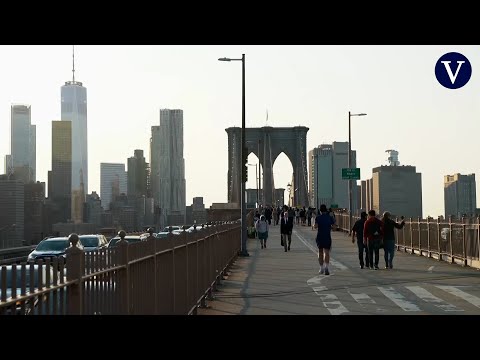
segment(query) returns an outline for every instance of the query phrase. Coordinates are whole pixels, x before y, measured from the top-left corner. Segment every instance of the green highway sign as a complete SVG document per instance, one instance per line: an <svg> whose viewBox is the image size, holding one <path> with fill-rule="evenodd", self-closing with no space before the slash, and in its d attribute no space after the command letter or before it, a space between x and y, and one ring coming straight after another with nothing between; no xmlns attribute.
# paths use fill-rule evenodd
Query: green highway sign
<svg viewBox="0 0 480 360"><path fill-rule="evenodd" d="M342 179L353 180L360 180L360 168L342 168Z"/></svg>

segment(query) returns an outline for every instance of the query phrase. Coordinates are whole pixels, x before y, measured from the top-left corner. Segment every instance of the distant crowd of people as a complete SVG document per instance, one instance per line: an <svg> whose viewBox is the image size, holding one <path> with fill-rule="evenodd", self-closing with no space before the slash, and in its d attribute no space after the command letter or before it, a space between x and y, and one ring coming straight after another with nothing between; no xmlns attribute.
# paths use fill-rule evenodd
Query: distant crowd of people
<svg viewBox="0 0 480 360"><path fill-rule="evenodd" d="M331 231L336 228L335 213L322 204L318 210L314 208L293 208L285 205L276 209L269 207L257 210L253 218L255 235L260 241L262 250L267 247L268 233L273 219L274 226L280 224L281 244L285 252L290 251L294 224L311 227L317 230L316 243L318 250L318 260L320 267L319 274L330 275L329 265L332 242ZM402 229L405 224L404 217L399 224L392 219L390 212L384 212L382 219L377 219L375 210L371 210L367 213L362 211L360 219L356 221L351 230L352 243L357 242L359 260L361 269L367 268L379 270L379 249L384 248L385 269L393 269L393 261L395 250L395 228Z"/></svg>

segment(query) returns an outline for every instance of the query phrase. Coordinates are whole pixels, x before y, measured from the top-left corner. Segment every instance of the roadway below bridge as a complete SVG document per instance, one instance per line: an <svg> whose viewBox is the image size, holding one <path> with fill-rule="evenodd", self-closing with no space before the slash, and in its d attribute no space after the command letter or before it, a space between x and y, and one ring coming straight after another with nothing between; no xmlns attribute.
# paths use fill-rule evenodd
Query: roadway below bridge
<svg viewBox="0 0 480 360"><path fill-rule="evenodd" d="M475 269L398 251L395 252L394 269L384 269L383 249L380 250L380 270L360 269L356 243L352 243L351 238L342 232L332 232L332 248L330 266L330 275L320 275L315 240L316 232L309 227L295 225L292 236L291 250L287 252L281 247L279 226L271 226L266 249L262 249L258 240L249 238L248 247L250 257L238 258L231 268L228 275L214 294L214 300L208 302L208 308L199 309L199 315L449 315L480 315L480 271Z"/></svg>

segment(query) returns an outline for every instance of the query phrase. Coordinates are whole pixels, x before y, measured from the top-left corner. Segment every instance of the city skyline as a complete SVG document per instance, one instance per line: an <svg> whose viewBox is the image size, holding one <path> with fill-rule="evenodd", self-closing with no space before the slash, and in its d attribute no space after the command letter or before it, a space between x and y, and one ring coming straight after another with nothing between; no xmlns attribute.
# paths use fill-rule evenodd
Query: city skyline
<svg viewBox="0 0 480 360"><path fill-rule="evenodd" d="M388 148L398 150L401 165L413 165L422 175L423 199L423 215L444 215L443 179L445 175L478 173L480 163L475 156L476 135L480 129L477 120L480 110L475 91L480 84L480 79L475 76L478 63L474 60L480 46L77 46L76 51L76 76L89 89L88 166L88 193L100 191L100 162L125 163L135 149L142 149L148 160L152 126L158 125L159 109L182 109L184 113L184 145L186 198L203 197L206 205L227 201L227 136L224 129L241 124L241 66L221 66L216 59L225 56L238 57L246 53L246 127L275 126L305 126L310 128L307 137L307 152L321 144L348 141L348 111L368 113L365 117L352 119L352 149L356 149L362 180L371 178L373 168L386 164ZM58 87L71 77L71 45L59 46L1 46L2 59L0 93L0 158L10 153L10 109L12 104L27 104L31 106L31 123L36 125L37 158L36 180L46 182L51 165L51 128L53 120L62 120L58 102ZM446 89L437 82L434 72L435 63L444 54L451 51L461 52L470 60L473 70L472 77L466 87L456 90ZM291 179L292 166L283 153L273 165L275 186L286 188ZM255 169L250 167L247 188L255 188ZM254 155L250 155L249 164L258 162ZM480 192L477 186L477 204Z"/></svg>

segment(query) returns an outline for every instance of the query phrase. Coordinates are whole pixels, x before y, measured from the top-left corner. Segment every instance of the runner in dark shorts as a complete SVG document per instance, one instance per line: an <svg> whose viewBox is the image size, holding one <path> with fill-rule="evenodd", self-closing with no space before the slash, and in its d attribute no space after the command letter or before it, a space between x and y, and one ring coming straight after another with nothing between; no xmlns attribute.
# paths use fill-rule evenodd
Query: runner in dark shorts
<svg viewBox="0 0 480 360"><path fill-rule="evenodd" d="M329 255L332 243L331 234L331 228L335 223L335 219L329 215L325 204L320 205L320 215L317 216L315 220L315 226L313 226L319 230L317 232L316 243L319 250L318 255L318 260L320 265L320 269L319 273L322 274L329 275Z"/></svg>

